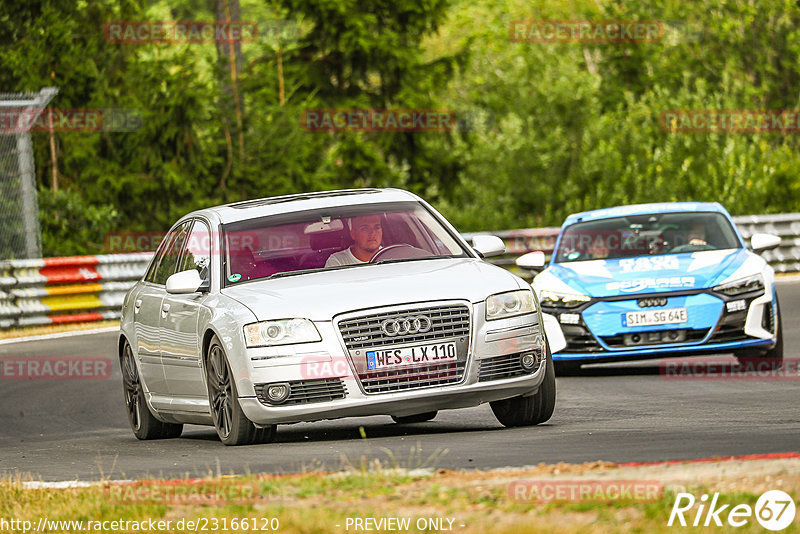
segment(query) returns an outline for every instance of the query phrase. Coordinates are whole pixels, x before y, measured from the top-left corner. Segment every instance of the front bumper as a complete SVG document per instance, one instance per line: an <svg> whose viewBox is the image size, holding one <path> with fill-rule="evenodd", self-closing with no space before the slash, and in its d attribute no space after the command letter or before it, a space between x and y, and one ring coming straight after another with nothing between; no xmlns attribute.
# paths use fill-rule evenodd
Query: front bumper
<svg viewBox="0 0 800 534"><path fill-rule="evenodd" d="M624 298L596 299L576 310L544 309L544 325L551 343L554 361L590 361L594 363L684 355L733 352L742 349L768 349L775 346L777 315L773 290L767 293L762 292L726 298L707 291L678 292L674 294L640 295ZM668 298L665 307L682 306L687 308L689 322L685 324L629 328L619 322L619 315L627 311L639 300L655 296ZM563 313L573 314L569 324L564 324ZM743 301L744 309L738 309L743 305L731 301Z"/></svg>
<svg viewBox="0 0 800 534"><path fill-rule="evenodd" d="M535 394L544 376L544 365L539 371L526 377L490 382L476 382L438 388L429 388L367 397L360 393L352 379L344 381L349 395L340 400L292 406L265 406L259 399L252 397L238 399L246 416L255 423L262 425L313 421L358 416L385 415L403 416L447 409L464 408L521 395Z"/></svg>
<svg viewBox="0 0 800 534"><path fill-rule="evenodd" d="M365 344L360 338L344 340L339 324L366 312L347 314L330 321L316 323L323 341L290 347L246 350L249 363L247 377L237 382L241 395L239 401L246 416L257 425L304 422L355 416L384 415L403 416L438 410L466 407L517 396L535 394L544 377L546 356L545 341L535 314L488 322L484 320L483 304L455 301L437 304L468 309L468 326L449 337L439 338L433 343L454 342L458 348L459 360L450 364L417 364L403 368L403 373L386 378L386 387L375 387L374 372L364 370ZM277 384L287 384L292 392L286 402L277 404L268 400L267 387ZM523 354L535 354L537 365L532 369L523 369L520 364ZM380 350L420 344L416 342L379 346ZM416 309L410 306L389 308L391 312L406 313Z"/></svg>

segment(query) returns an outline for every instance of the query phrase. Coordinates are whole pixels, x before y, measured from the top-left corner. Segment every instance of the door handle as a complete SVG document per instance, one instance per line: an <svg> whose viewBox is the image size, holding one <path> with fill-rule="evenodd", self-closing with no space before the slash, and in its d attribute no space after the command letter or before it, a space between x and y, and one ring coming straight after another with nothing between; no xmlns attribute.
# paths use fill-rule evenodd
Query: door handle
<svg viewBox="0 0 800 534"><path fill-rule="evenodd" d="M134 304L135 312L138 312L141 307L142 303L142 299L136 299Z"/></svg>
<svg viewBox="0 0 800 534"><path fill-rule="evenodd" d="M170 309L170 304L168 303L163 303L162 306L161 311L162 309L162 317L166 317Z"/></svg>

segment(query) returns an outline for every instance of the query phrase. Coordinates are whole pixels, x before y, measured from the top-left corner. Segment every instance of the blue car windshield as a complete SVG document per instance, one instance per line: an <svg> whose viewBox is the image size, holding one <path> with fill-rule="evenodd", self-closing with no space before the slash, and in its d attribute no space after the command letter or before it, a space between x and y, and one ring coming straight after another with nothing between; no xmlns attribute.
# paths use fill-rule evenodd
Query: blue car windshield
<svg viewBox="0 0 800 534"><path fill-rule="evenodd" d="M643 214L581 222L570 226L563 231L555 256L555 262L560 263L589 260L622 258L635 256L668 254L738 248L742 245L728 218L718 212L680 212Z"/></svg>

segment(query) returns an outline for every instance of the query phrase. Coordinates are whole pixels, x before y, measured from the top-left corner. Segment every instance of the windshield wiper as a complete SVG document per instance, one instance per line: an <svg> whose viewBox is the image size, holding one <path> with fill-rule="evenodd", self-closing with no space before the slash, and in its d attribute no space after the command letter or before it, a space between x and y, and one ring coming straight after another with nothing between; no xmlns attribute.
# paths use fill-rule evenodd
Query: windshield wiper
<svg viewBox="0 0 800 534"><path fill-rule="evenodd" d="M382 260L374 263L369 262L358 264L343 265L332 267L327 267L278 272L264 278L265 279L274 279L315 272L330 271L338 270L355 267L360 267L368 265L376 265L425 260L454 258L462 256L450 255L443 256L429 256L417 258L403 258Z"/></svg>
<svg viewBox="0 0 800 534"><path fill-rule="evenodd" d="M325 271L337 270L348 266L337 266L335 267L324 267L320 268L304 269L291 271L287 271L275 273L265 278L266 279L272 279L285 277L302 274Z"/></svg>
<svg viewBox="0 0 800 534"><path fill-rule="evenodd" d="M451 258L462 257L455 255L441 255L439 256L427 256L415 258L402 258L382 260L373 263L376 264L387 264L405 262L417 261L439 259L446 259Z"/></svg>

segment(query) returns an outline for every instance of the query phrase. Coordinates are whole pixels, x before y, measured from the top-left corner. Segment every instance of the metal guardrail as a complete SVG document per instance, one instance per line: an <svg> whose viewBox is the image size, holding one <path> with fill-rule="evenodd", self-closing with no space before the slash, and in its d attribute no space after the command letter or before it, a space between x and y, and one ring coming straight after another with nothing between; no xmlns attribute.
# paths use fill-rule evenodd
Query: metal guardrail
<svg viewBox="0 0 800 534"><path fill-rule="evenodd" d="M11 260L0 263L0 328L34 326L63 323L84 322L119 318L125 293L142 276L153 253L126 254L68 257L27 260Z"/></svg>
<svg viewBox="0 0 800 534"><path fill-rule="evenodd" d="M745 239L749 239L754 233L767 233L780 236L782 240L778 248L761 253L762 257L772 265L776 272L785 273L800 272L800 213L793 213L789 214L761 215L740 216L733 218L740 232Z"/></svg>
<svg viewBox="0 0 800 534"><path fill-rule="evenodd" d="M75 322L85 322L119 318L125 293L143 274L152 256L150 252L137 253L5 261L0 263L0 328L20 327ZM782 237L782 244L776 249L761 254L779 272L800 272L800 213L789 214L741 216L733 218L745 240L757 232L771 233ZM551 227L490 232L504 240L507 250L506 255L490 259L493 263L513 270L515 258L527 252L540 250L549 255L553 250L560 229ZM464 233L464 237L469 240L475 233Z"/></svg>

